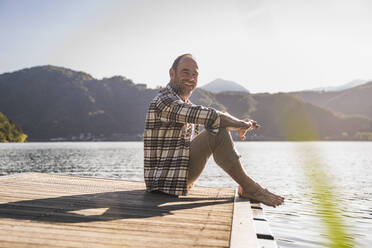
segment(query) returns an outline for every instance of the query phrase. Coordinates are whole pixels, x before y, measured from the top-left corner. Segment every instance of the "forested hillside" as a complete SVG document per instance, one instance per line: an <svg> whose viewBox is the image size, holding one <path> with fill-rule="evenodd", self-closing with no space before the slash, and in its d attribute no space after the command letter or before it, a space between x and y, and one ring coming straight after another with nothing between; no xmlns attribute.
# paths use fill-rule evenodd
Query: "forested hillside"
<svg viewBox="0 0 372 248"><path fill-rule="evenodd" d="M86 73L53 66L39 66L0 75L0 110L10 119L16 122L28 136L28 141L65 140L142 140L146 111L149 103L157 93L158 89L147 89L145 84L136 84L129 79L119 76L98 80ZM372 121L362 116L341 116L325 108L307 102L297 94L253 94L241 92L224 92L216 94L197 88L190 99L195 104L210 106L222 111L226 111L240 118L252 118L258 121L262 127L256 133L254 139L263 140L352 140L369 139L372 129ZM362 97L364 91L359 91Z"/></svg>
<svg viewBox="0 0 372 248"><path fill-rule="evenodd" d="M301 92L295 92L291 93L291 94L311 103L315 105L329 109L335 112L344 114L345 115L355 115L364 116L372 120L372 81L352 88L340 91L328 92L305 91Z"/></svg>
<svg viewBox="0 0 372 248"><path fill-rule="evenodd" d="M0 142L23 142L26 140L27 136L28 135L24 134L19 126L13 122L8 120L6 116L0 112Z"/></svg>

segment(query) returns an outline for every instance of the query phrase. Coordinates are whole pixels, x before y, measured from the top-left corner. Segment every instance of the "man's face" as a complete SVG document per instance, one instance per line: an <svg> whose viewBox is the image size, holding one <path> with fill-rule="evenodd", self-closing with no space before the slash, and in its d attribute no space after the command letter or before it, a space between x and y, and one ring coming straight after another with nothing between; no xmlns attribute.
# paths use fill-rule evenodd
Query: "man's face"
<svg viewBox="0 0 372 248"><path fill-rule="evenodd" d="M183 57L180 61L178 65L176 72L172 69L170 70L171 82L172 87L176 90L179 95L184 97L187 98L190 96L192 91L196 88L198 79L198 67L196 63L193 58L187 57Z"/></svg>

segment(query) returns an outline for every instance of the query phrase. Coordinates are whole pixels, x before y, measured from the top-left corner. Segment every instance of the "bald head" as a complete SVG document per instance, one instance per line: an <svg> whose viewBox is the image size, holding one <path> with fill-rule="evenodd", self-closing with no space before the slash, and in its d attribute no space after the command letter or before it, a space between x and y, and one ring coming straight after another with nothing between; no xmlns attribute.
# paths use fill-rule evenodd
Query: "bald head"
<svg viewBox="0 0 372 248"><path fill-rule="evenodd" d="M174 61L171 68L175 71L177 71L178 65L185 59L191 59L196 65L197 68L198 66L196 61L192 55L193 54L183 54L179 56L174 60Z"/></svg>

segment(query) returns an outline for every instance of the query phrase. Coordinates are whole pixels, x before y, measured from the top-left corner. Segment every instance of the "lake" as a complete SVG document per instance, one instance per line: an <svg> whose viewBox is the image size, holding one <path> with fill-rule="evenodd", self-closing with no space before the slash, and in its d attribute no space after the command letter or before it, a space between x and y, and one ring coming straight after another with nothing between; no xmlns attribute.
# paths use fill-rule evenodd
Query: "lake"
<svg viewBox="0 0 372 248"><path fill-rule="evenodd" d="M371 247L372 240L372 142L236 142L236 148L240 154L247 173L263 186L286 197L285 205L275 208L265 207L265 214L269 221L273 233L280 247L329 247L329 226L342 224L343 230L351 244L357 247ZM143 181L143 142L62 142L60 143L0 143L0 175L5 175L24 172L45 172L71 175ZM218 187L234 187L238 186L210 159L196 185ZM323 209L324 202L331 206L336 217Z"/></svg>

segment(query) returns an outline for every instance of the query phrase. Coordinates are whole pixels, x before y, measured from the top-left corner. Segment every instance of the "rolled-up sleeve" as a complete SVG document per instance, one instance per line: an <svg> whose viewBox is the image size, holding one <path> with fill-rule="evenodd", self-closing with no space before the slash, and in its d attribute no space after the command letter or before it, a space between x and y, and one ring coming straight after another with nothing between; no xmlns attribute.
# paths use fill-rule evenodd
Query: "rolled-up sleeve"
<svg viewBox="0 0 372 248"><path fill-rule="evenodd" d="M213 134L217 134L220 126L220 117L218 113L215 109L199 105L195 105L186 103L179 99L171 96L167 96L167 97L160 99L157 104L157 108L159 117L162 122L185 123L190 123L204 125L207 131L211 132Z"/></svg>

